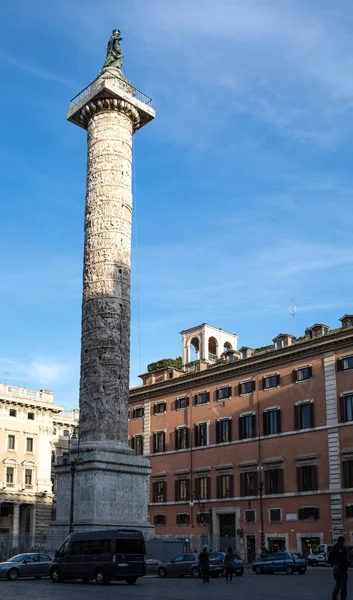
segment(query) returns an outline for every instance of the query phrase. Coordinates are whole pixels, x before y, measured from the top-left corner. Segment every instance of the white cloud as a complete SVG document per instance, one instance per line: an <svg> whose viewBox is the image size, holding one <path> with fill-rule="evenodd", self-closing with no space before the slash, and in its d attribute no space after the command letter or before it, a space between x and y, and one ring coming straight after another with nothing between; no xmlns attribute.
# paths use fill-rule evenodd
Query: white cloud
<svg viewBox="0 0 353 600"><path fill-rule="evenodd" d="M4 381L8 380L15 384L19 381L19 384L31 385L37 388L47 385L59 384L60 385L67 383L72 369L72 364L67 361L55 361L48 359L37 358L22 362L6 358L0 357L0 380Z"/></svg>

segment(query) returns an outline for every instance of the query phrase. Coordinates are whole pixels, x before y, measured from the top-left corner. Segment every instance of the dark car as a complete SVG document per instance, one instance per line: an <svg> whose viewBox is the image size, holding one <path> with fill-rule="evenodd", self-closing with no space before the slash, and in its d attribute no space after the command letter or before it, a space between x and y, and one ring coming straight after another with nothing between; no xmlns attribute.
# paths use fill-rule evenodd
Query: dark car
<svg viewBox="0 0 353 600"><path fill-rule="evenodd" d="M72 533L57 552L50 568L51 580L56 583L68 580L80 579L87 583L94 579L100 585L108 583L113 579L118 580L124 580L131 585L136 583L138 577L146 576L146 548L142 531L127 529L112 529L111 530L76 532Z"/></svg>
<svg viewBox="0 0 353 600"><path fill-rule="evenodd" d="M271 553L261 559L257 560L252 563L252 569L258 574L267 573L284 572L288 574L292 574L296 572L300 574L305 574L306 570L306 562L298 553L282 552L278 552L274 553Z"/></svg>
<svg viewBox="0 0 353 600"><path fill-rule="evenodd" d="M0 563L0 578L6 578L9 580L14 581L22 577L39 579L42 577L49 576L52 559L49 554L40 553L25 553L23 554L16 555L9 559Z"/></svg>
<svg viewBox="0 0 353 600"><path fill-rule="evenodd" d="M197 553L185 553L177 556L167 563L165 563L159 567L157 572L159 577L163 578L169 576L177 576L181 577L186 576L190 576L198 579L201 575L201 571L199 567L199 559ZM211 577L217 577L223 573L224 567L223 561L219 555L220 553L210 553L210 563L209 572Z"/></svg>
<svg viewBox="0 0 353 600"><path fill-rule="evenodd" d="M237 576L242 576L244 573L244 565L242 560L239 555L236 552L234 555L234 561L233 559L234 566L233 573ZM220 557L224 565L226 554L223 552L214 552L213 555L217 555Z"/></svg>

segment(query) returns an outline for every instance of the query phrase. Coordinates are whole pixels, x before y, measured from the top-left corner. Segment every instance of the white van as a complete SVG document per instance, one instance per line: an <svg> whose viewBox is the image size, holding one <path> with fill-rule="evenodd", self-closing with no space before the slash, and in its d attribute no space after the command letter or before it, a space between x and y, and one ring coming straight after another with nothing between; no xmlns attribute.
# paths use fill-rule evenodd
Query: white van
<svg viewBox="0 0 353 600"><path fill-rule="evenodd" d="M308 566L316 567L321 565L322 566L326 566L329 553L333 549L333 544L321 544L317 546L307 558L307 562Z"/></svg>

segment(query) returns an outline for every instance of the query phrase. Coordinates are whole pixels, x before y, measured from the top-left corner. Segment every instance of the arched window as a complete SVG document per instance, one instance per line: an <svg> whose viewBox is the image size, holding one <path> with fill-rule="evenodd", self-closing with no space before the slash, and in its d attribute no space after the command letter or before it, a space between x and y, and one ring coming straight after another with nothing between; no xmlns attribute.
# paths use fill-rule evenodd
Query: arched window
<svg viewBox="0 0 353 600"><path fill-rule="evenodd" d="M208 343L208 360L214 362L216 361L218 356L217 355L218 344L217 340L213 337L210 337Z"/></svg>
<svg viewBox="0 0 353 600"><path fill-rule="evenodd" d="M234 349L232 348L232 344L229 342L225 342L224 345L223 352L225 352L229 350L230 350Z"/></svg>
<svg viewBox="0 0 353 600"><path fill-rule="evenodd" d="M200 343L198 338L197 337L193 337L190 341L190 362L192 362L200 359Z"/></svg>

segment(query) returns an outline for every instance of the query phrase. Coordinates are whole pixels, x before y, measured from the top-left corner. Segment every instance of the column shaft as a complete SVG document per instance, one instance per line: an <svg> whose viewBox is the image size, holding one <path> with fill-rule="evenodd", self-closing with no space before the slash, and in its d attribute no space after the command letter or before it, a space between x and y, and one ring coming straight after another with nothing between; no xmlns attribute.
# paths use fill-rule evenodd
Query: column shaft
<svg viewBox="0 0 353 600"><path fill-rule="evenodd" d="M19 536L20 514L20 505L18 504L14 504L13 508L13 512L12 533L12 547L13 549L18 547Z"/></svg>

